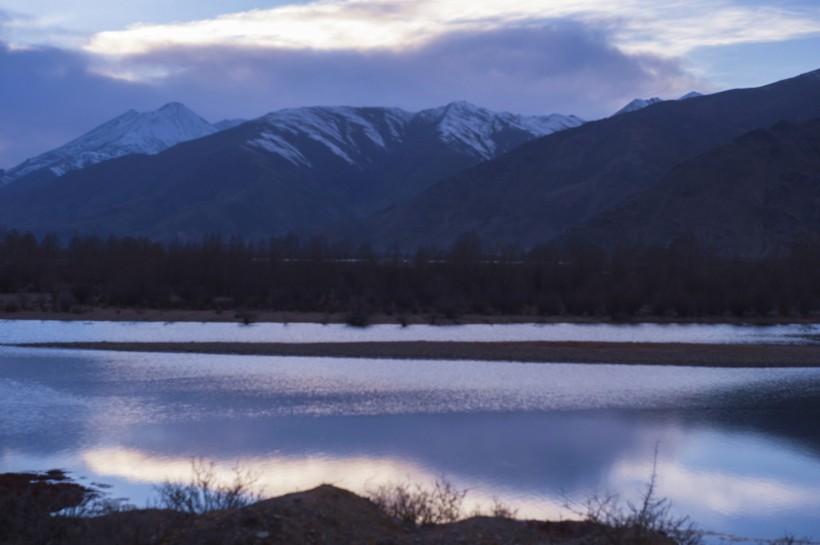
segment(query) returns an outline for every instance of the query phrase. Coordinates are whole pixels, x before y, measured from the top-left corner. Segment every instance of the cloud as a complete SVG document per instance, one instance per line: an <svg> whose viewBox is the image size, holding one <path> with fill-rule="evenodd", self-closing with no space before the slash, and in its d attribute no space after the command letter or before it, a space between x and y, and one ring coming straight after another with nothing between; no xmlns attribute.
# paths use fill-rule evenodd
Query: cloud
<svg viewBox="0 0 820 545"><path fill-rule="evenodd" d="M675 502L699 509L706 509L726 515L743 515L757 517L777 517L784 511L820 505L815 489L809 483L791 482L773 477L766 477L725 472L714 470L707 472L686 467L676 462L661 463L655 469L661 477L657 491L660 497L674 498ZM610 479L617 489L628 490L631 484L643 482L653 471L652 463L638 463L622 461L613 467Z"/></svg>
<svg viewBox="0 0 820 545"><path fill-rule="evenodd" d="M149 105L155 108L153 90L144 84L125 84L87 72L88 59L83 55L52 48L12 48L0 41L0 79L3 83L2 98L0 107L0 167L8 168L33 155L60 145L129 108Z"/></svg>
<svg viewBox="0 0 820 545"><path fill-rule="evenodd" d="M803 8L788 8L762 5L755 6L728 2L693 2L681 4L672 2L670 6L662 6L658 10L642 16L637 14L617 31L616 41L624 51L662 51L670 55L685 55L698 48L791 40L820 34L820 11L819 7Z"/></svg>
<svg viewBox="0 0 820 545"><path fill-rule="evenodd" d="M405 48L419 45L448 33L492 29L508 23L543 16L542 2L531 0L508 0L500 11L496 3L477 0L466 7L464 2L449 0L329 0L225 15L212 19L177 24L155 25L135 25L126 30L105 32L93 36L86 47L89 52L105 55L124 55L143 54L153 50L179 46L211 46L250 47L291 50L367 50Z"/></svg>
<svg viewBox="0 0 820 545"><path fill-rule="evenodd" d="M370 51L301 49L297 50L215 46L207 47L169 47L121 59L102 59L98 56L52 48L11 49L0 44L0 77L4 83L3 100L0 104L0 167L10 168L24 159L63 144L128 109L153 109L168 101L180 100L211 121L238 117L251 118L279 108L317 105L399 106L413 111L465 99L492 109L534 114L575 113L589 119L609 114L636 96L674 96L703 85L689 78L680 62L647 54L626 54L612 46L609 30L579 23L555 21L518 28L449 33L419 46L399 50L383 49Z"/></svg>
<svg viewBox="0 0 820 545"><path fill-rule="evenodd" d="M537 0L474 0L468 4L460 0L326 0L223 15L215 18L174 24L135 25L123 30L103 32L92 37L86 47L88 51L103 55L136 55L170 47L209 46L252 47L278 49L351 50L397 49L418 46L451 33L486 31L540 24L547 20L558 19L597 24L606 21L613 25L615 46L631 52L651 52L656 54L681 55L697 47L789 39L820 33L820 7L771 7L726 0L662 0L649 5L643 0L571 0L556 2Z"/></svg>
<svg viewBox="0 0 820 545"><path fill-rule="evenodd" d="M332 51L212 47L169 48L97 67L103 73L140 81L150 72L163 74L151 81L166 94L194 98L190 106L210 118L255 115L277 108L318 104L389 105L415 110L463 99L494 109L528 113L575 113L588 117L607 115L638 94L673 96L696 85L677 61L644 54L627 55L610 45L607 32L574 23L556 22L522 28L452 33L408 50ZM235 109L226 112L226 104Z"/></svg>
<svg viewBox="0 0 820 545"><path fill-rule="evenodd" d="M283 456L246 458L236 467L218 463L204 463L199 467L211 472L216 484L235 482L236 476L245 476L250 492L270 497L306 490L329 483L363 495L370 494L381 486L395 486L403 483L431 490L442 476L431 473L428 468L403 460L380 457L310 457ZM138 450L119 448L90 449L81 455L84 465L95 474L108 478L114 477L131 482L150 483L158 487L168 481L185 483L191 480L193 469L191 458L152 455ZM498 502L515 506L519 517L542 518L573 518L574 513L567 510L560 500L530 493L524 498L514 490L506 490L491 482L472 479L469 485L469 492L464 502L465 512L488 511ZM466 483L449 480L458 489L466 489Z"/></svg>
<svg viewBox="0 0 820 545"><path fill-rule="evenodd" d="M232 117L254 117L275 109L319 104L390 105L415 110L461 99L494 109L526 113L573 113L589 119L607 115L635 97L673 97L692 90L709 92L716 89L692 75L698 67L686 61L691 52L731 44L783 40L820 34L820 7L790 3L775 7L724 0L661 0L648 8L644 0L570 0L559 2L536 0L475 0L468 4L460 0L323 0L240 12L186 23L134 25L123 30L96 33L84 41L84 49L35 48L30 41L11 39L24 33L54 33L56 27L43 19L27 19L19 14L0 11L0 33L7 45L0 48L0 75L4 84L4 104L0 106L0 164L7 167L29 155L56 146L129 108L152 109L169 100L180 100L211 121ZM66 35L73 45L76 35Z"/></svg>
<svg viewBox="0 0 820 545"><path fill-rule="evenodd" d="M29 13L7 10L0 10L0 39L6 47L14 50L29 49L34 49L38 47L63 47L80 50L87 41L88 37L87 33L83 33L63 27L58 19L37 17Z"/></svg>

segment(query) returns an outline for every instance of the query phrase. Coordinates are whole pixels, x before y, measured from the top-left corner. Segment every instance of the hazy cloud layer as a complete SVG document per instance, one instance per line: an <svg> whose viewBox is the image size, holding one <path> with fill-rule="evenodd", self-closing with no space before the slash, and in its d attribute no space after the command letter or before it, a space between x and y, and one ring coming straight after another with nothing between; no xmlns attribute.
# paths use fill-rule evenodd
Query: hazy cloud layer
<svg viewBox="0 0 820 545"><path fill-rule="evenodd" d="M130 77L157 70L170 75L154 80L169 94L194 98L190 105L208 117L247 116L278 108L314 104L391 105L414 110L464 99L490 108L525 113L574 113L587 118L607 115L638 94L671 96L699 85L688 77L678 62L647 55L627 55L608 44L606 33L576 24L557 23L535 27L456 33L405 51L289 51L248 48L207 48L169 49L129 59ZM225 100L234 110L225 110Z"/></svg>
<svg viewBox="0 0 820 545"><path fill-rule="evenodd" d="M93 36L86 48L96 53L125 55L140 54L170 46L214 45L274 48L278 49L361 50L408 47L454 32L484 31L525 25L558 18L586 23L608 20L618 22L614 43L624 50L679 55L697 47L790 39L820 32L820 8L809 3L784 2L752 3L733 0L657 0L650 3L645 0L567 0L548 2L541 0L471 0L468 4L462 0L326 0L227 14L213 18L170 24L154 25L136 24L126 29L103 32Z"/></svg>
<svg viewBox="0 0 820 545"><path fill-rule="evenodd" d="M2 86L0 105L0 168L8 168L29 157L62 144L114 116L132 107L154 106L154 91L146 85L125 84L87 72L87 59L83 56L56 49L12 50L0 42L0 79Z"/></svg>
<svg viewBox="0 0 820 545"><path fill-rule="evenodd" d="M493 109L527 113L573 113L589 119L609 114L635 96L674 96L700 85L688 78L678 62L647 55L627 55L610 45L608 33L575 23L555 23L523 28L455 33L405 51L382 50L373 52L284 50L218 47L172 48L130 58L128 64L101 65L98 58L52 49L18 50L0 49L0 76L5 85L0 113L0 166L9 167L30 156L63 143L129 108L152 109L167 101L180 100L211 121L236 117L255 117L279 108L321 104L397 106L412 110L445 104L454 100L467 100Z"/></svg>
<svg viewBox="0 0 820 545"><path fill-rule="evenodd" d="M201 14L202 19L179 23L135 24L123 29L83 35L64 14L44 18L45 3L35 17L7 10L23 8L20 0L0 13L0 79L4 87L0 104L0 167L8 168L30 156L62 144L130 108L149 110L173 100L181 101L211 121L238 117L251 118L279 108L323 104L398 106L412 111L463 99L492 109L531 114L572 113L588 119L609 115L634 97L674 97L692 90L712 92L706 71L689 61L695 51L734 44L775 42L820 34L820 8L808 2L741 2L733 0L660 0L647 7L646 0L571 0L550 3L543 0L473 0L468 4L460 0L328 0L293 3L277 0L266 9L248 9L248 0L236 4L237 13L199 12L192 0L179 8L181 15ZM68 49L35 46L31 43L59 43ZM139 9L157 8L158 0ZM222 9L234 4L221 0Z"/></svg>

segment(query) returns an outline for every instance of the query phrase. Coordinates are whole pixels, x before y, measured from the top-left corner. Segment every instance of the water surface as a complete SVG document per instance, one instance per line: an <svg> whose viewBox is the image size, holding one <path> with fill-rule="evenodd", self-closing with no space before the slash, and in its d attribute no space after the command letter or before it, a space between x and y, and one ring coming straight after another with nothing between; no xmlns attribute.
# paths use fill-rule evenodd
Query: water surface
<svg viewBox="0 0 820 545"><path fill-rule="evenodd" d="M529 517L564 517L563 501L580 502L593 493L610 491L633 497L651 476L656 445L659 492L671 498L678 512L688 514L702 526L718 532L755 537L778 537L787 529L797 535L820 536L820 369L725 369L455 361L383 360L98 352L0 347L0 471L64 468L91 481L113 484L112 494L143 504L164 479L188 477L193 456L215 461L218 473L228 478L236 465L255 473L266 494L274 495L329 482L362 493L386 482L407 481L430 483L442 476L469 490L472 504L490 505L495 496Z"/></svg>
<svg viewBox="0 0 820 545"><path fill-rule="evenodd" d="M124 341L143 342L293 342L442 341L567 341L689 343L730 344L761 343L789 344L818 342L820 324L802 324L763 326L719 324L535 324L476 324L449 326L382 324L359 328L338 324L292 323L263 323L244 325L236 323L158 322L140 322L0 320L0 343Z"/></svg>

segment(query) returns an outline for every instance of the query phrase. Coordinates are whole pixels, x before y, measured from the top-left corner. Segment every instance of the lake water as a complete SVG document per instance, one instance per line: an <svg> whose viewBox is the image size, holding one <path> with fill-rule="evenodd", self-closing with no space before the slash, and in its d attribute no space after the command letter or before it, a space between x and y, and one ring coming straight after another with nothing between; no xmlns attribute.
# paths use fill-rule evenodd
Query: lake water
<svg viewBox="0 0 820 545"><path fill-rule="evenodd" d="M286 342L295 343L318 342L417 341L572 341L702 343L738 344L751 343L780 343L785 344L816 343L820 337L820 325L741 326L722 324L641 324L623 325L601 324L506 324L498 325L480 324L449 326L382 324L361 328L338 324L292 323L262 323L246 325L235 323L92 322L68 321L0 320L0 343L13 343L77 341L192 342L201 341L224 342Z"/></svg>
<svg viewBox="0 0 820 545"><path fill-rule="evenodd" d="M656 446L659 493L672 499L676 512L690 515L701 527L722 534L762 538L780 537L785 531L820 539L820 369L725 369L455 361L451 362L97 352L6 347L0 347L0 472L66 468L76 476L112 485L111 493L142 505L164 479L188 478L194 456L214 462L217 473L230 479L234 467L254 473L265 494L274 495L329 482L361 493L388 482L432 483L441 476L468 490L471 505L491 505L494 497L518 509L520 517L565 517L564 499L579 503L594 493L616 492L633 498L651 476ZM364 330L307 324L242 326L230 324L110 324L0 321L0 343L46 340L331 340L442 337L464 340L491 330L518 340L568 335L574 340L675 340L679 342L742 342L764 338L771 342L807 342L815 327L743 328L728 326L554 326L382 327Z"/></svg>

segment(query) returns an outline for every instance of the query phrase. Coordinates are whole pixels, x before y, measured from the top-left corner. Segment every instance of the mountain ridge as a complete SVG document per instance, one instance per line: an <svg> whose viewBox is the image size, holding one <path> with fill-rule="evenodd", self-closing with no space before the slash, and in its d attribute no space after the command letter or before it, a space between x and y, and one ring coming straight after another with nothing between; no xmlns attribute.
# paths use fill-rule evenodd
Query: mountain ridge
<svg viewBox="0 0 820 545"><path fill-rule="evenodd" d="M415 113L399 109L331 106L279 110L198 139L183 142L154 155L130 155L64 174L58 180L15 195L0 196L0 213L4 226L43 232L140 235L163 240L198 238L209 232L257 238L294 232L370 245L377 250L396 248L411 251L421 246L449 247L463 234L473 232L489 249L515 245L529 247L555 239L614 210L641 193L666 184L677 168L748 133L767 129L781 120L799 124L820 116L820 69L760 87L661 101L628 113L586 123L569 116L523 116L492 112L461 101Z"/></svg>
<svg viewBox="0 0 820 545"><path fill-rule="evenodd" d="M144 234L160 238L195 237L212 231L261 236L311 228L316 225L345 218L366 216L381 208L405 200L435 182L481 161L488 153L499 154L549 132L583 123L579 118L564 116L519 116L495 113L466 103L454 103L444 107L413 113L395 108L313 107L280 110L203 137L181 143L153 155L128 155L86 167L0 200L0 216L6 226L44 231Z"/></svg>
<svg viewBox="0 0 820 545"><path fill-rule="evenodd" d="M722 254L758 257L787 252L802 235L820 235L820 117L801 123L779 122L768 128L754 129L725 144L678 165L657 185L633 196L619 206L573 228L565 237L589 241L610 249L618 245L629 246L667 245L679 236L695 235L702 248Z"/></svg>
<svg viewBox="0 0 820 545"><path fill-rule="evenodd" d="M40 180L59 177L65 173L115 158L136 153L155 154L181 142L212 134L219 130L179 102L169 102L156 110L141 113L131 109L59 147L36 156L6 171L0 179L0 187L7 186L33 174Z"/></svg>
<svg viewBox="0 0 820 545"><path fill-rule="evenodd" d="M655 104L669 100L674 100L681 101L704 96L703 94L695 91L691 91L675 99L664 99L657 97L653 97L648 99L636 98L631 101L626 105L614 113L613 116L621 115L642 109Z"/></svg>
<svg viewBox="0 0 820 545"><path fill-rule="evenodd" d="M783 119L797 122L820 116L820 69L758 88L730 90L680 101L663 101L644 109L587 123L570 131L562 131L528 142L511 152L457 174L430 187L405 203L375 215L349 231L378 248L398 247L412 249L421 245L449 246L463 233L473 231L490 246L516 244L526 247L549 241L573 226L617 205L633 194L657 184L675 165L723 144L752 129L769 126Z"/></svg>

